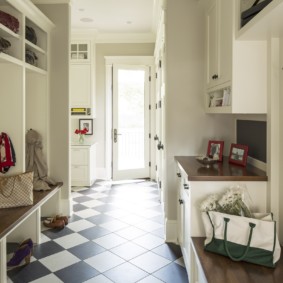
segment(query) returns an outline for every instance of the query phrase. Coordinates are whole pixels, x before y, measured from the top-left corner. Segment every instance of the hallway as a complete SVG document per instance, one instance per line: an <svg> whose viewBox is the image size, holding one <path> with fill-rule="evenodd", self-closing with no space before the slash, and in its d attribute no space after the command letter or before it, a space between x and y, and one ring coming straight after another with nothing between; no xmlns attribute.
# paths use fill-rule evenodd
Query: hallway
<svg viewBox="0 0 283 283"><path fill-rule="evenodd" d="M174 244L164 244L164 228L162 211L155 183L143 180L112 184L104 181L95 183L90 189L76 192L72 192L74 214L69 220L69 224L62 230L58 231L50 229L44 227L42 233L42 244L35 246L31 263L24 267L20 267L8 272L8 282L23 283L29 282L52 283L62 282L73 283L85 282L92 283L132 283L136 282L145 283L156 283L160 282L175 283L188 282L187 275L184 265L180 248Z"/></svg>

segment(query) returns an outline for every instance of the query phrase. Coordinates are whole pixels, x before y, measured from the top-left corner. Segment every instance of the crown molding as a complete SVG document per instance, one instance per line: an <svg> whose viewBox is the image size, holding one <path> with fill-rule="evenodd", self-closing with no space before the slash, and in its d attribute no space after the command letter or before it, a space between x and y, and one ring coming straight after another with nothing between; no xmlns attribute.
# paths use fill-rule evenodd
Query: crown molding
<svg viewBox="0 0 283 283"><path fill-rule="evenodd" d="M73 2L73 0L31 0L32 2L33 3L37 5L44 4L72 4Z"/></svg>

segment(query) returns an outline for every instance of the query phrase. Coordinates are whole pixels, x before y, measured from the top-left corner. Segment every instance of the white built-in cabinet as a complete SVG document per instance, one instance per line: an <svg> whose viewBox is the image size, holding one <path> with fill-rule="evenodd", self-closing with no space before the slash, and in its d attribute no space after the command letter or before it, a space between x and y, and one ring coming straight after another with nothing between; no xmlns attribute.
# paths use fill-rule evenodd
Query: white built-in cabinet
<svg viewBox="0 0 283 283"><path fill-rule="evenodd" d="M19 32L15 33L0 23L0 36L10 41L11 46L6 53L0 52L0 83L1 87L0 98L1 103L0 120L0 131L5 132L10 136L14 146L17 160L16 166L11 168L8 174L13 174L25 171L25 162L26 156L25 145L26 147L25 137L26 131L32 128L37 131L42 135L44 153L48 163L49 159L49 128L50 126L49 121L50 112L49 101L49 42L51 30L54 26L50 20L29 1L14 0L0 1L0 10L10 14L19 20ZM33 28L37 37L37 43L35 44L25 39L25 26L27 25ZM27 49L32 50L36 55L38 59L35 66L25 62L25 53Z"/></svg>
<svg viewBox="0 0 283 283"><path fill-rule="evenodd" d="M205 95L205 107L207 113L238 113L261 114L266 114L267 110L267 46L266 41L243 41L237 39L237 33L240 28L239 13L240 1L215 0L211 1L203 0L206 8L206 72Z"/></svg>
<svg viewBox="0 0 283 283"><path fill-rule="evenodd" d="M96 179L96 143L91 145L73 145L71 148L71 186L91 186Z"/></svg>
<svg viewBox="0 0 283 283"><path fill-rule="evenodd" d="M89 41L74 41L71 43L70 54L70 101L71 113L72 117L89 118L93 118L95 114L94 105L95 101L94 88L94 72L93 61L94 61L91 42Z"/></svg>

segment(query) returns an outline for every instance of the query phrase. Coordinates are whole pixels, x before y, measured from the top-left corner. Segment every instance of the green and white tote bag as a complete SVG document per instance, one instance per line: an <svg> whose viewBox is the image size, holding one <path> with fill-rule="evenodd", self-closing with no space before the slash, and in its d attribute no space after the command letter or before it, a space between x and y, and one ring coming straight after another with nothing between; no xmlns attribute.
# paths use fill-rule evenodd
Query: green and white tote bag
<svg viewBox="0 0 283 283"><path fill-rule="evenodd" d="M205 246L205 250L227 256L235 261L245 261L269 267L275 267L275 263L279 260L280 256L281 250L276 231L276 222L272 220L272 214L255 214L255 218L250 218L222 213L213 211L202 212L202 216L206 234Z"/></svg>

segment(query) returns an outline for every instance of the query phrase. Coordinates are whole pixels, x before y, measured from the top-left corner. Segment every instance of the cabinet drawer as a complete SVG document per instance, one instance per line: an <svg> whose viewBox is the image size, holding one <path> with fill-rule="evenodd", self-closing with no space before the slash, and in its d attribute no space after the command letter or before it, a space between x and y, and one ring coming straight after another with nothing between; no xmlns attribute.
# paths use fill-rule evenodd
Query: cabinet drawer
<svg viewBox="0 0 283 283"><path fill-rule="evenodd" d="M80 149L72 148L71 153L71 164L74 165L88 165L89 156L89 152L88 149L84 149L78 148Z"/></svg>
<svg viewBox="0 0 283 283"><path fill-rule="evenodd" d="M75 182L79 181L83 181L85 183L89 179L88 170L88 166L74 165L72 165L71 170L71 176L72 182L75 181Z"/></svg>

